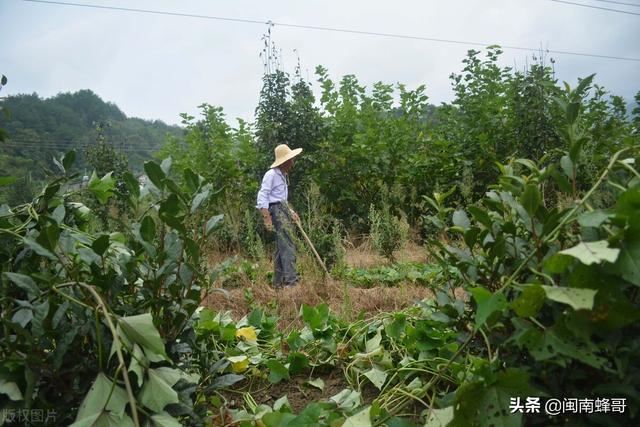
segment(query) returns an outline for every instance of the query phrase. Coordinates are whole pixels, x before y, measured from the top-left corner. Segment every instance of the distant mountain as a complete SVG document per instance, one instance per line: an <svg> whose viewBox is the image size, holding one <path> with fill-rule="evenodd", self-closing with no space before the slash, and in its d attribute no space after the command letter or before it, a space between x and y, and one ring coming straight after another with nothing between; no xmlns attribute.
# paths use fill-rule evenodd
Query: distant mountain
<svg viewBox="0 0 640 427"><path fill-rule="evenodd" d="M13 185L29 187L31 183L44 179L46 169L54 169L52 158L75 148L78 155L76 169L82 173L89 172L84 159L84 153L87 146L96 143L99 126L107 142L126 155L130 168L136 172L141 171L144 161L151 159L167 140L167 135L180 136L184 130L177 126L168 125L159 120L153 121L127 117L115 104L103 101L100 97L90 90L81 90L74 93L62 93L50 98L43 99L36 94L25 94L9 96L4 99L3 104L10 112L9 118L0 115L0 128L4 128L8 136L7 142L0 142L0 176L15 176L20 181ZM7 198L4 192L9 190L5 187L0 187L0 202Z"/></svg>

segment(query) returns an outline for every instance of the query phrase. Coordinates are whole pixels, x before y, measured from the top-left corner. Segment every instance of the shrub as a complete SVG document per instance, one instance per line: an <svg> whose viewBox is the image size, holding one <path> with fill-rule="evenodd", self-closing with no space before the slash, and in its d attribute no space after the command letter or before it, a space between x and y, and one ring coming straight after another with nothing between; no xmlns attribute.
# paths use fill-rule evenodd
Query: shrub
<svg viewBox="0 0 640 427"><path fill-rule="evenodd" d="M394 216L390 211L388 204L383 202L382 206L378 211L372 203L369 210L370 233L374 246L378 252L392 262L395 262L394 252L402 248L407 240L409 228L407 222Z"/></svg>
<svg viewBox="0 0 640 427"><path fill-rule="evenodd" d="M320 195L320 191L317 185L312 184L308 188L305 195L305 202L306 206L300 212L304 228L319 254L328 269L335 267L341 267L344 263L345 251L342 242L342 227L340 222L328 213L327 200Z"/></svg>
<svg viewBox="0 0 640 427"><path fill-rule="evenodd" d="M191 190L181 192L169 174L170 162L144 164L153 186L141 193L137 181L128 173L123 177L130 195L128 203L135 208L150 199L149 207L122 232L94 234L86 230L94 212L70 198L65 185L73 176L66 173L76 155L72 152L59 161L64 176L49 183L33 202L11 208L0 206L0 286L2 290L0 306L0 382L3 391L10 390L10 398L0 397L0 412L34 409L56 412L55 425L68 425L75 421L80 425L134 425L134 420L149 424L157 420L177 424L175 417L187 414L194 424L203 419L194 412L192 395L201 373L209 382L209 367L190 362L183 356L190 353L195 361L202 360L186 339L193 334L190 321L212 281L201 256L200 245L222 218L216 215L198 227L187 227L187 218L198 215L199 209L211 195L212 186L195 174ZM95 174L87 187L100 204L107 205L115 193L117 185L110 173L99 179Z"/></svg>
<svg viewBox="0 0 640 427"><path fill-rule="evenodd" d="M255 219L257 214L255 209L251 210L246 210L244 218L244 236L243 240L245 253L251 258L255 260L261 260L265 258L265 251L263 243L256 226L257 223Z"/></svg>

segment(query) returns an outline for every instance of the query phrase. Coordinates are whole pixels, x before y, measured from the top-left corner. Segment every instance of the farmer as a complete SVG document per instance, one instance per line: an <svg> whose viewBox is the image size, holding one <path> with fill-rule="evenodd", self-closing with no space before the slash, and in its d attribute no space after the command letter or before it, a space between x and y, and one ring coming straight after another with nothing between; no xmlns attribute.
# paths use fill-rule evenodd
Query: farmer
<svg viewBox="0 0 640 427"><path fill-rule="evenodd" d="M271 232L275 227L276 239L276 251L274 263L274 275L273 286L277 289L296 285L299 279L296 270L296 257L294 244L292 239L293 229L293 222L299 222L299 216L287 205L288 193L288 173L294 165L294 157L302 152L302 148L291 150L285 143L275 147L275 160L263 177L260 189L257 196L257 208L261 212L266 229Z"/></svg>

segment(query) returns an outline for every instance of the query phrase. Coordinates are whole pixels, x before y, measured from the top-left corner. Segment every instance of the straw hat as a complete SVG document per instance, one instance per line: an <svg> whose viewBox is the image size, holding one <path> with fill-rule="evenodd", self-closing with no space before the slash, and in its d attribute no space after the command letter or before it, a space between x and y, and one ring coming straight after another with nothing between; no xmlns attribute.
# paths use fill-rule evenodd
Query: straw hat
<svg viewBox="0 0 640 427"><path fill-rule="evenodd" d="M282 164L288 160L296 156L302 152L302 148L297 148L292 150L285 144L279 144L275 149L275 159L274 163L269 167L272 168L276 167Z"/></svg>

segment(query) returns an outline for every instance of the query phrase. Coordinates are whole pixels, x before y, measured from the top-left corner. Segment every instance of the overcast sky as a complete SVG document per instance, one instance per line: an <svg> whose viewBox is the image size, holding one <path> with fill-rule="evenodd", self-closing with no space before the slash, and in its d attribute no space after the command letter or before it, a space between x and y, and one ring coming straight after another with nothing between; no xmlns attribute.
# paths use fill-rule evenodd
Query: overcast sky
<svg viewBox="0 0 640 427"><path fill-rule="evenodd" d="M180 123L180 112L196 113L198 105L204 102L222 106L230 119L237 117L252 120L260 89L263 66L259 55L267 25L250 24L26 2L18 0L0 0L0 72L10 79L1 95L36 92L45 98L61 92L90 88L105 100L115 103L129 116ZM640 58L640 16L587 8L545 0L491 0L354 1L312 0L262 1L74 0L80 3L308 25L476 42ZM370 87L373 82L405 83L410 89L425 83L431 103L450 101L452 96L449 74L461 71L466 51L474 46L289 28L277 26L272 29L273 40L282 51L285 71L293 73L298 50L303 70L313 78L316 65L324 65L335 81L345 74L355 74L360 81ZM640 87L640 62L550 54L555 59L556 77L574 84L577 78L596 72L596 81L613 93L631 100ZM515 50L505 50L501 63L522 69L532 54ZM595 0L572 0L580 3L640 13L640 7L622 6ZM640 0L624 0L639 5Z"/></svg>

